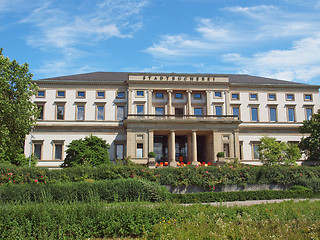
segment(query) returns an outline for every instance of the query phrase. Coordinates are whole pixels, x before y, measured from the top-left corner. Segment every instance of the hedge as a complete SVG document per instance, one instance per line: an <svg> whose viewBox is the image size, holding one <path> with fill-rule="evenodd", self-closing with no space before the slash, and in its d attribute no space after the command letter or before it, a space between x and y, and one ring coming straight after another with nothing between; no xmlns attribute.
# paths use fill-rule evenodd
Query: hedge
<svg viewBox="0 0 320 240"><path fill-rule="evenodd" d="M186 231L178 228L181 223L196 222L203 224L207 221L218 224L222 222L241 221L243 219L260 224L264 223L268 224L268 221L284 224L289 220L297 220L312 224L319 222L320 211L319 202L303 202L295 203L288 202L279 204L258 205L247 207L216 207L205 205L182 206L173 204L155 204L151 205L141 204L129 204L107 205L99 203L95 204L82 204L78 203L70 204L39 204L17 205L3 205L0 209L0 239L94 239L124 237L139 237L151 235L150 239L154 239L151 234L162 225L164 227L159 229L165 232L165 227L174 227L177 225L176 231ZM212 229L207 229L204 231L209 231ZM296 228L300 226L295 224Z"/></svg>
<svg viewBox="0 0 320 240"><path fill-rule="evenodd" d="M12 185L0 186L0 202L3 203L18 203L39 202L37 203L54 202L95 202L103 201L110 202L136 202L140 201L157 202L165 200L167 197L168 192L166 188L150 181L133 179L120 179L116 180L111 180L92 182L63 183L53 184L36 184Z"/></svg>
<svg viewBox="0 0 320 240"><path fill-rule="evenodd" d="M11 184L19 184L32 183L36 184L43 183L78 182L89 180L103 180L126 179L134 178L147 180L160 183L161 185L184 186L193 185L202 187L212 191L217 187L222 185L235 184L242 186L249 184L262 184L269 183L293 185L301 185L307 187L316 191L320 191L320 166L313 167L301 166L268 166L228 165L221 167L216 167L212 166L206 167L199 167L191 166L179 168L165 167L167 168L151 169L138 165L132 166L110 165L105 165L94 168L90 167L77 167L54 170L50 170L38 167L30 168L16 167L12 165L2 165L0 167L0 185Z"/></svg>

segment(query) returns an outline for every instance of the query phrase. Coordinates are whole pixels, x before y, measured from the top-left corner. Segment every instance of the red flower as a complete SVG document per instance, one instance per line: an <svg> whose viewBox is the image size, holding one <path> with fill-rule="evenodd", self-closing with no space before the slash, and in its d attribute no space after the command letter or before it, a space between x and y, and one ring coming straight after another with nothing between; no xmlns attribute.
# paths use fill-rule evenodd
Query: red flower
<svg viewBox="0 0 320 240"><path fill-rule="evenodd" d="M36 182L38 182L38 180L36 179L33 180Z"/></svg>

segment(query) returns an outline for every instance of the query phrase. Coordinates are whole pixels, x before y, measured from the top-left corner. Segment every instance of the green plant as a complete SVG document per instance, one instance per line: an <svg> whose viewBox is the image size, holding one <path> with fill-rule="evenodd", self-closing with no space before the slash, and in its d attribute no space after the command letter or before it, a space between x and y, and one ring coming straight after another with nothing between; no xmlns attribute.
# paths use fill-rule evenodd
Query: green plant
<svg viewBox="0 0 320 240"><path fill-rule="evenodd" d="M105 142L107 141L95 136L91 135L87 136L83 139L74 140L67 146L68 148L66 152L66 157L63 164L60 166L65 167L72 167L78 165L84 165L97 166L103 164L110 164L108 149L111 147Z"/></svg>
<svg viewBox="0 0 320 240"><path fill-rule="evenodd" d="M148 155L149 158L155 158L156 156L155 152L149 152Z"/></svg>
<svg viewBox="0 0 320 240"><path fill-rule="evenodd" d="M223 158L225 156L224 153L225 152L218 152L217 154L217 158Z"/></svg>

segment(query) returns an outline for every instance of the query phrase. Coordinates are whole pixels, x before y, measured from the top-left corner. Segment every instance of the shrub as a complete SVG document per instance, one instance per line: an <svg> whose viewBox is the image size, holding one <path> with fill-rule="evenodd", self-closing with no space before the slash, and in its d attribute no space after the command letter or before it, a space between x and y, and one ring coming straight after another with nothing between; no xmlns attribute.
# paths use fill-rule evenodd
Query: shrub
<svg viewBox="0 0 320 240"><path fill-rule="evenodd" d="M224 152L218 152L217 154L217 158L223 158L224 156Z"/></svg>
<svg viewBox="0 0 320 240"><path fill-rule="evenodd" d="M149 152L148 155L149 158L155 158L156 156L155 152Z"/></svg>
<svg viewBox="0 0 320 240"><path fill-rule="evenodd" d="M71 167L79 165L84 165L97 166L103 164L110 164L110 162L108 150L110 146L106 142L106 141L102 139L92 135L86 137L83 139L73 140L67 147L66 154L67 154L63 164L60 166L65 167Z"/></svg>
<svg viewBox="0 0 320 240"><path fill-rule="evenodd" d="M18 202L22 203L31 202L73 202L77 201L86 202L96 202L100 201L115 202L122 202L126 201L130 202L137 201L142 201L157 202L165 200L167 197L168 192L166 188L156 183L144 180L132 179L124 179L100 181L95 182L93 179L88 179L84 182L74 183L44 184L8 185L0 187L0 202L4 203L9 202Z"/></svg>

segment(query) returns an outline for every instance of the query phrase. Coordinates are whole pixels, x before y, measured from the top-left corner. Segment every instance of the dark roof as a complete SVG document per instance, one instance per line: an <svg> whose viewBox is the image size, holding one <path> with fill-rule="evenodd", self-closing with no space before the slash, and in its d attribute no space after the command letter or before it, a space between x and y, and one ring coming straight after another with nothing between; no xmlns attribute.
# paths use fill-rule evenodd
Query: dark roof
<svg viewBox="0 0 320 240"><path fill-rule="evenodd" d="M158 73L140 73L134 72L136 73L124 72L91 72L93 73L88 73L72 75L56 77L52 78L39 79L39 81L69 81L84 82L88 81L88 82L92 81L105 82L125 82L129 79L129 75L132 74L136 75L139 74L157 75ZM229 77L230 84L247 84L270 85L287 85L308 86L310 85L294 82L274 79L262 77L248 75L236 74L196 74L198 73L192 74L189 73L185 75L204 75ZM184 74L178 73L160 73L162 75L182 75Z"/></svg>
<svg viewBox="0 0 320 240"><path fill-rule="evenodd" d="M54 80L67 81L109 81L124 82L128 80L128 77L129 73L123 72L95 72L91 73L79 74L73 75L56 77L52 78L40 79L40 81L50 81Z"/></svg>
<svg viewBox="0 0 320 240"><path fill-rule="evenodd" d="M284 85L284 84L287 85L287 84L292 85L307 85L305 84L299 83L290 81L280 80L262 77L253 76L249 75L245 75L233 74L234 75L229 75L229 79L230 83L239 84L261 84Z"/></svg>

